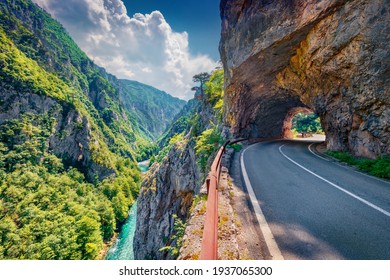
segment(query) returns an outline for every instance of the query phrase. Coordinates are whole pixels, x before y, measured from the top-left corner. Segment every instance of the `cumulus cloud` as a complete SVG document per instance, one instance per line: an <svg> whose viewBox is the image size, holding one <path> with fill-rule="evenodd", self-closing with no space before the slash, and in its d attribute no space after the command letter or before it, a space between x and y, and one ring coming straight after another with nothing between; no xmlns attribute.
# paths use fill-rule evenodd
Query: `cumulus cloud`
<svg viewBox="0 0 390 280"><path fill-rule="evenodd" d="M193 96L192 87L192 76L200 72L211 71L217 63L205 55L194 56L189 53L188 34L184 32L180 33L173 31L171 27L166 21L161 12L155 11L150 14L136 14L132 17L128 17L126 8L121 0L32 0L47 11L55 18L62 23L79 46L99 65L105 67L107 71L121 78L136 80L156 87L182 99L188 99Z"/></svg>

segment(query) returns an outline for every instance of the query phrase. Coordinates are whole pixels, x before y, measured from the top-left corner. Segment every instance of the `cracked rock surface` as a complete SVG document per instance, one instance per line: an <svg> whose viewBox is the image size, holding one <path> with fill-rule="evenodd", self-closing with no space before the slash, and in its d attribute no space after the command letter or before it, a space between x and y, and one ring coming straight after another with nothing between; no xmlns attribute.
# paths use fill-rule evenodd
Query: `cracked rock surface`
<svg viewBox="0 0 390 280"><path fill-rule="evenodd" d="M290 0L261 1L239 0L223 0L221 4L222 34L220 45L221 58L225 69L226 85L225 104L225 121L233 135L254 138L281 137L288 138L287 126L293 112L311 110L319 115L327 137L327 148L335 150L347 150L358 156L373 157L390 154L390 78L389 63L390 55L388 44L390 37L390 0L322 0L312 1Z"/></svg>

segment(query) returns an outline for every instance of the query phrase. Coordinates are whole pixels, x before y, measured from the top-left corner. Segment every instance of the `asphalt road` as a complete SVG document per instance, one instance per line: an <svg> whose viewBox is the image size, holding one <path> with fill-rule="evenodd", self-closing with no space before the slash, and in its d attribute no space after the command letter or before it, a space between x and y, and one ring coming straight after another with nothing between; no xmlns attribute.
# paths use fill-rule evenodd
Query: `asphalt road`
<svg viewBox="0 0 390 280"><path fill-rule="evenodd" d="M252 188L258 204L280 252L285 259L390 259L390 183L359 173L348 167L341 166L334 161L320 157L309 150L310 142L286 141L273 141L259 143L249 146L242 154L241 164L247 174L251 187L246 183L248 189Z"/></svg>

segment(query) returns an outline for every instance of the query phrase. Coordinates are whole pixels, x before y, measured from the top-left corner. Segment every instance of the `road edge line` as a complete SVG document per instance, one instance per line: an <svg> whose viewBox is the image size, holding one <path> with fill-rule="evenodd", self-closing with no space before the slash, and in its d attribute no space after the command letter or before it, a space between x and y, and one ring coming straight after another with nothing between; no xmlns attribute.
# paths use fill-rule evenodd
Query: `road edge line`
<svg viewBox="0 0 390 280"><path fill-rule="evenodd" d="M352 197L359 201L389 217L390 217L390 213L378 206L360 197L330 181L310 170L298 163L289 157L282 151L282 147L283 147L287 144L284 144L279 147L279 152L288 160L302 169L309 173L325 182L339 190Z"/></svg>
<svg viewBox="0 0 390 280"><path fill-rule="evenodd" d="M313 143L308 146L309 151L316 156L322 158L322 159L335 164L339 166L349 170L354 171L354 172L372 179L388 184L390 184L390 181L377 177L374 176L370 174L357 170L355 166L344 163L344 165L341 161L334 157L328 155L329 159L326 158L321 156L317 153L312 150L311 148L313 144L317 144L315 143Z"/></svg>
<svg viewBox="0 0 390 280"><path fill-rule="evenodd" d="M285 260L276 242L273 234L259 205L252 186L249 179L248 175L246 171L245 164L243 158L246 151L250 146L243 150L240 156L240 161L241 169L245 185L248 191L249 197L253 208L255 212L256 216L258 222L266 244L270 254L272 256L272 260Z"/></svg>
<svg viewBox="0 0 390 280"><path fill-rule="evenodd" d="M315 144L315 143L311 143L308 147L308 149L311 153L317 157L329 162L332 160L330 160L325 158L319 155L313 151L311 147L312 147L313 144Z"/></svg>

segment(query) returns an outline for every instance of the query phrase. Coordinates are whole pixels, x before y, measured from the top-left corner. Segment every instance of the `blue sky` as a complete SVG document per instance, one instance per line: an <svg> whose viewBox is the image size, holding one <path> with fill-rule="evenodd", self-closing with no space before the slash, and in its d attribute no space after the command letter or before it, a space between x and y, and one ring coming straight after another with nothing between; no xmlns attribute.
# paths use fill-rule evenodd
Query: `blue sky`
<svg viewBox="0 0 390 280"><path fill-rule="evenodd" d="M114 0L31 0L43 8L62 24L76 42L94 62L119 78L134 80L150 85L167 92L174 96L187 100L193 97L191 89L193 85L192 76L201 72L209 72L214 69L219 59L218 46L220 34L219 0Z"/></svg>

